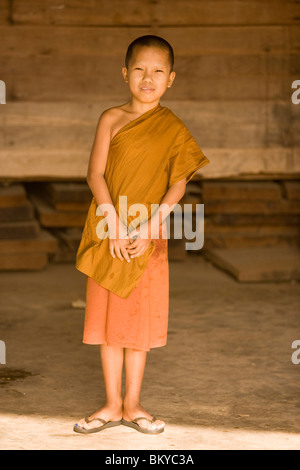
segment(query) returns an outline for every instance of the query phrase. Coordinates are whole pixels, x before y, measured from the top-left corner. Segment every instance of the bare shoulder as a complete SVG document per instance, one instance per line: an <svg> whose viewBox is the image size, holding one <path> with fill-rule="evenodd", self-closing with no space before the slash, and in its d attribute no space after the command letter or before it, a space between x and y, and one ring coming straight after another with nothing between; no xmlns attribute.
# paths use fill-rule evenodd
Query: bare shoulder
<svg viewBox="0 0 300 470"><path fill-rule="evenodd" d="M100 116L99 120L106 123L112 123L117 120L122 119L126 114L126 109L123 104L119 106L117 106L109 108L102 112Z"/></svg>
<svg viewBox="0 0 300 470"><path fill-rule="evenodd" d="M104 122L104 126L106 126L109 130L111 138L112 139L120 129L137 116L132 114L132 112L128 103L126 103L121 105L110 108L103 112L100 118L100 122Z"/></svg>
<svg viewBox="0 0 300 470"><path fill-rule="evenodd" d="M126 110L126 105L121 105L119 106L111 107L102 112L99 118L98 127L109 131L110 135L113 135L116 128L120 127L125 120L126 122L126 116L128 112Z"/></svg>

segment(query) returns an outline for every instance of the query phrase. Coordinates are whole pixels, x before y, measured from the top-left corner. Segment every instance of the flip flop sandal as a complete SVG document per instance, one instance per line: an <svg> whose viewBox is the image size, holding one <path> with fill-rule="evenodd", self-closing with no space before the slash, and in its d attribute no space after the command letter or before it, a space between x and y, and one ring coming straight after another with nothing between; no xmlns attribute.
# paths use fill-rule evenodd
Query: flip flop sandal
<svg viewBox="0 0 300 470"><path fill-rule="evenodd" d="M164 431L164 427L161 428L157 430L152 430L141 427L137 422L139 420L143 419L149 421L150 423L154 423L157 419L158 418L154 417L151 419L144 417L138 417L131 421L127 421L123 419L122 419L121 423L126 426L131 427L142 433L151 434L158 434L163 432Z"/></svg>
<svg viewBox="0 0 300 470"><path fill-rule="evenodd" d="M100 418L94 418L90 420L88 417L84 417L86 423L90 423L97 420L101 422L102 424L101 426L89 429L86 429L79 426L77 422L74 426L73 430L76 432L86 434L95 433L103 430L107 428L117 426L122 424L122 420L116 421L106 421Z"/></svg>

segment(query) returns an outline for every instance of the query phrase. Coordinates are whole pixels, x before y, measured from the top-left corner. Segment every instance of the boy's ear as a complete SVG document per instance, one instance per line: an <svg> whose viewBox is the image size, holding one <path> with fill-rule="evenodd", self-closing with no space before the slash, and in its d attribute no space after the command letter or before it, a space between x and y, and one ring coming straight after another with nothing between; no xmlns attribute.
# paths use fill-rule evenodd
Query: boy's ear
<svg viewBox="0 0 300 470"><path fill-rule="evenodd" d="M128 72L127 67L123 66L125 67L122 67L122 71L123 77L125 82L128 83Z"/></svg>
<svg viewBox="0 0 300 470"><path fill-rule="evenodd" d="M168 85L169 89L172 85L176 75L175 71L172 71L169 76Z"/></svg>

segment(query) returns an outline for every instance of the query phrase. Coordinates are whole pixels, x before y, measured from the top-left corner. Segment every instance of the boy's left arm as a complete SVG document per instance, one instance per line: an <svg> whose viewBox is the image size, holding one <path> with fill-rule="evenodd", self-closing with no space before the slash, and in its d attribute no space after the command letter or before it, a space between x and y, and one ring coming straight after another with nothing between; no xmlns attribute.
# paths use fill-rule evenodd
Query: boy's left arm
<svg viewBox="0 0 300 470"><path fill-rule="evenodd" d="M185 193L186 187L186 178L172 185L168 190L162 200L158 208L152 217L148 221L148 225L151 230L151 225L155 227L154 233L149 232L153 238L157 238L159 231L159 227L164 221L180 200L181 200Z"/></svg>
<svg viewBox="0 0 300 470"><path fill-rule="evenodd" d="M139 236L139 238L158 238L160 225L161 225L180 200L181 200L185 193L186 187L186 177L184 179L174 184L170 187L161 201L159 206L155 212L152 216L148 221L141 225L140 230L135 230L129 233L130 238L134 237Z"/></svg>

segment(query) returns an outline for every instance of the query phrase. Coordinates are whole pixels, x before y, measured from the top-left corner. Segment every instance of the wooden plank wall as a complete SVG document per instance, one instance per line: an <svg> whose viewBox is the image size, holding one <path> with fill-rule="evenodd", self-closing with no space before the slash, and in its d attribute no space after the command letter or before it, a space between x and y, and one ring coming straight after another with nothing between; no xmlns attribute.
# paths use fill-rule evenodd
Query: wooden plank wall
<svg viewBox="0 0 300 470"><path fill-rule="evenodd" d="M0 51L0 79L5 81L7 90L6 105L0 106L0 176L2 180L84 179L97 120L102 110L109 106L123 102L128 98L127 89L121 78L121 70L127 45L137 36L149 33L161 35L171 42L175 50L177 75L174 85L167 93L163 102L177 113L186 123L212 163L200 171L203 178L261 179L294 179L300 175L299 126L300 106L291 103L292 82L300 78L300 2L292 0L41 0L0 0L0 35L2 39Z"/></svg>
<svg viewBox="0 0 300 470"><path fill-rule="evenodd" d="M264 279L267 263L260 249L273 249L272 257L276 258L279 247L299 246L300 194L299 182L300 168L300 106L292 103L292 82L300 79L300 2L296 0L0 0L0 79L6 82L6 104L0 107L0 270L39 269L45 267L50 259L56 262L74 261L92 194L85 181L88 161L98 119L102 110L127 100L128 92L121 75L126 48L135 37L149 33L161 35L172 43L175 53L176 81L162 101L184 120L211 163L198 172L198 178L188 184L186 194L181 203L205 203L205 242L204 253L223 269L230 256L236 272L234 249L244 250L242 259L255 260L257 280ZM185 259L184 239L176 240L171 236L169 243L169 260ZM277 279L283 264L281 257L276 267L267 277ZM241 272L238 279L249 279L249 273ZM290 269L290 258L286 258L286 264ZM225 259L220 251L226 250Z"/></svg>

